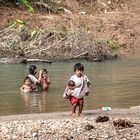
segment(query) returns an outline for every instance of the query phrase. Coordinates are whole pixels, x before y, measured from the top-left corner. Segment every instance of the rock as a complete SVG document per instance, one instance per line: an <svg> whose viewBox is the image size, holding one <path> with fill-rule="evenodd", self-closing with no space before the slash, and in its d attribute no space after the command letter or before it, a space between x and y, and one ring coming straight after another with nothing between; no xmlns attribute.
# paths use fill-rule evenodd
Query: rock
<svg viewBox="0 0 140 140"><path fill-rule="evenodd" d="M78 15L85 15L87 13L83 11L78 13L80 14Z"/></svg>
<svg viewBox="0 0 140 140"><path fill-rule="evenodd" d="M85 124L85 129L88 130L95 129L93 125L87 124L86 126Z"/></svg>
<svg viewBox="0 0 140 140"><path fill-rule="evenodd" d="M33 132L32 135L32 140L38 140L39 139L38 134L37 132Z"/></svg>
<svg viewBox="0 0 140 140"><path fill-rule="evenodd" d="M121 119L113 121L114 126L117 127L127 127L125 128L129 127L133 127L135 125L132 125L131 121L127 120L124 120Z"/></svg>
<svg viewBox="0 0 140 140"><path fill-rule="evenodd" d="M100 117L96 118L96 122L105 122L109 121L109 117L105 116L98 116Z"/></svg>

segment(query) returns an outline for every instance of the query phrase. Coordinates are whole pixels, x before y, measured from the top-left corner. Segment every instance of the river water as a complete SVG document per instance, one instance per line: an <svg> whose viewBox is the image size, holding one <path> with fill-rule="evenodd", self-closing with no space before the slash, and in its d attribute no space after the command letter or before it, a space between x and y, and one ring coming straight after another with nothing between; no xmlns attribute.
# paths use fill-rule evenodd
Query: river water
<svg viewBox="0 0 140 140"><path fill-rule="evenodd" d="M46 68L48 70L49 76L51 80L51 84L50 88L48 92L41 92L29 93L21 94L19 90L23 82L24 76L28 75L28 69L29 65L17 64L0 64L0 115L26 114L35 113L59 112L64 111L71 111L71 106L68 100L62 98L63 92L67 82L71 75L73 75L73 65L77 62L71 62L63 63L54 63L50 64L42 63L36 63L38 70L42 68ZM89 78L91 83L90 90L90 95L85 98L84 110L91 110L100 109L104 106L109 106L112 108L128 108L134 106L140 105L140 58L129 58L125 59L119 59L114 61L110 61L98 63L94 63L82 61L85 67L85 73Z"/></svg>

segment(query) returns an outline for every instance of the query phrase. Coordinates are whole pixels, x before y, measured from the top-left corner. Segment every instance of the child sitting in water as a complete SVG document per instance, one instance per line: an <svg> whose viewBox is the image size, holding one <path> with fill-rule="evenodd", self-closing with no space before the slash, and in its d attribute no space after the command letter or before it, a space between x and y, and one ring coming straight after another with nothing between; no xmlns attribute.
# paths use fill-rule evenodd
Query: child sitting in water
<svg viewBox="0 0 140 140"><path fill-rule="evenodd" d="M63 98L68 99L70 99L71 95L71 93L72 95L75 87L75 82L72 80L71 79L68 83L68 84L64 92L63 97Z"/></svg>
<svg viewBox="0 0 140 140"><path fill-rule="evenodd" d="M27 75L24 79L24 83L22 87L21 86L20 90L25 93L33 91L32 90L32 85L31 80Z"/></svg>
<svg viewBox="0 0 140 140"><path fill-rule="evenodd" d="M41 69L43 70L40 70L41 75L40 82L41 90L45 91L46 89L47 91L51 82L48 76L48 73L46 69Z"/></svg>

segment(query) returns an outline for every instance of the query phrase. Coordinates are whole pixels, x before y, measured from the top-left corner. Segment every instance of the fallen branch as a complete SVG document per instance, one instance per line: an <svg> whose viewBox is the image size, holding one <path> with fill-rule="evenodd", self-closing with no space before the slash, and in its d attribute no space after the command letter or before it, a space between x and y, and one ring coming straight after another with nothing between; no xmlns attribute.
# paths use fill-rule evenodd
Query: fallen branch
<svg viewBox="0 0 140 140"><path fill-rule="evenodd" d="M39 59L27 59L27 62L43 62L48 63L52 63L52 61Z"/></svg>
<svg viewBox="0 0 140 140"><path fill-rule="evenodd" d="M85 55L88 55L89 52L87 51L85 52L84 52L80 54L73 57L74 58L78 58Z"/></svg>

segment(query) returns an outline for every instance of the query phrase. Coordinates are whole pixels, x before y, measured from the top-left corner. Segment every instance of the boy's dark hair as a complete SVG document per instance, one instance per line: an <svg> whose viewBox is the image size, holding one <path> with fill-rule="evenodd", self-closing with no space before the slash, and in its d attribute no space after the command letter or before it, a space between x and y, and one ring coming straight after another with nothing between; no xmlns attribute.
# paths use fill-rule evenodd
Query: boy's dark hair
<svg viewBox="0 0 140 140"><path fill-rule="evenodd" d="M34 75L34 71L38 68L34 65L30 65L29 68L29 74L30 74Z"/></svg>
<svg viewBox="0 0 140 140"><path fill-rule="evenodd" d="M68 82L68 86L72 86L71 87L75 86L75 82L72 80L71 80Z"/></svg>
<svg viewBox="0 0 140 140"><path fill-rule="evenodd" d="M77 69L81 71L84 71L84 67L83 64L79 63L76 63L74 66L74 73L76 70Z"/></svg>
<svg viewBox="0 0 140 140"><path fill-rule="evenodd" d="M30 80L31 83L31 79L27 76L25 76L24 79L24 84L26 80Z"/></svg>
<svg viewBox="0 0 140 140"><path fill-rule="evenodd" d="M48 73L48 71L44 68L42 69L43 71L44 72Z"/></svg>

